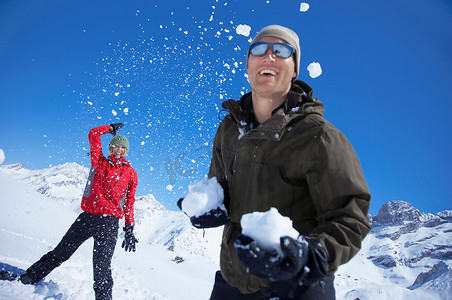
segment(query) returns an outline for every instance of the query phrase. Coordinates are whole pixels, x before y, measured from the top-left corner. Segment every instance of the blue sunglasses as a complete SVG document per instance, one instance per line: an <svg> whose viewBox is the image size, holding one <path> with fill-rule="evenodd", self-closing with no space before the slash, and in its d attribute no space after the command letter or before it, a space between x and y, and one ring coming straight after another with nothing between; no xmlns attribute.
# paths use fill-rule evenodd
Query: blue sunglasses
<svg viewBox="0 0 452 300"><path fill-rule="evenodd" d="M271 48L275 56L282 58L288 58L295 52L293 47L287 44L283 43L258 42L251 45L249 50L251 55L256 56L262 56L266 54L269 48L270 49Z"/></svg>

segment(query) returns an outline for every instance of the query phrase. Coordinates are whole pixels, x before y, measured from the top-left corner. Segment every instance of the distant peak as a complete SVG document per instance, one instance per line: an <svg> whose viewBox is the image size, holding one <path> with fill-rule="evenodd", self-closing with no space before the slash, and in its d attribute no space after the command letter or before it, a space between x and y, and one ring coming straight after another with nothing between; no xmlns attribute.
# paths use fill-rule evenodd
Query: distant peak
<svg viewBox="0 0 452 300"><path fill-rule="evenodd" d="M410 204L404 201L396 200L387 202L382 206L377 216L374 217L373 221L380 224L391 225L400 225L406 222L420 222L422 214L419 210L415 208Z"/></svg>
<svg viewBox="0 0 452 300"><path fill-rule="evenodd" d="M16 164L11 164L0 166L1 168L6 169L16 170L27 169L24 164L25 163L14 163Z"/></svg>

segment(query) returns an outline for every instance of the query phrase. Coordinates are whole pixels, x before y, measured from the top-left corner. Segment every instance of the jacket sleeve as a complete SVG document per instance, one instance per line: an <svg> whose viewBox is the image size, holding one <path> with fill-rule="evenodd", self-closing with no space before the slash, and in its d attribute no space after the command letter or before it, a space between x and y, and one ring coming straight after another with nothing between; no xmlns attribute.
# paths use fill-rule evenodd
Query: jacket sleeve
<svg viewBox="0 0 452 300"><path fill-rule="evenodd" d="M102 154L102 145L100 136L104 134L106 134L110 132L110 125L103 125L105 126L101 126L93 128L89 131L88 137L90 145L90 151L91 167L95 167L98 166L100 158L101 158Z"/></svg>
<svg viewBox="0 0 452 300"><path fill-rule="evenodd" d="M134 219L134 210L135 196L137 185L137 174L135 170L136 169L131 168L132 171L131 176L127 190L126 200L123 207L125 219L125 225L129 225L129 224L133 225L135 224Z"/></svg>
<svg viewBox="0 0 452 300"><path fill-rule="evenodd" d="M318 225L314 229L309 236L320 242L326 251L328 263L327 270L328 275L333 274L341 264L348 262L361 248L361 242L370 230L367 219L367 215L370 204L370 193L362 171L360 163L353 148L346 137L336 128L328 128L321 134L315 137L316 140L313 145L309 161L309 169L307 173L307 179L311 196L317 213L316 217Z"/></svg>

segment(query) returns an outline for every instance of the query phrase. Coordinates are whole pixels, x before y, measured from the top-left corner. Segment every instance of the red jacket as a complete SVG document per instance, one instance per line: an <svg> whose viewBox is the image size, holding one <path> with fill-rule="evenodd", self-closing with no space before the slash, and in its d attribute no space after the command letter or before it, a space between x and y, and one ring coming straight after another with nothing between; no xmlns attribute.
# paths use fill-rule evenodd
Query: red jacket
<svg viewBox="0 0 452 300"><path fill-rule="evenodd" d="M131 167L129 162L122 156L118 161L115 156L111 154L107 159L102 153L101 135L110 133L110 125L106 125L91 129L88 135L90 146L91 168L81 205L82 210L97 215L112 215L121 218L125 215L125 225L134 224L134 211L135 195L137 184L137 174L134 168Z"/></svg>

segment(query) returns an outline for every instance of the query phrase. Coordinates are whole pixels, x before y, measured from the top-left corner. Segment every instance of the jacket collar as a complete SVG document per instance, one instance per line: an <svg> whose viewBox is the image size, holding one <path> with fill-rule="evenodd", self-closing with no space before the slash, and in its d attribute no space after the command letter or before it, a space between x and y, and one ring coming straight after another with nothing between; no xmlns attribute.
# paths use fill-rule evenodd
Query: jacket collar
<svg viewBox="0 0 452 300"><path fill-rule="evenodd" d="M130 165L130 161L129 163L124 157L122 157L118 160L115 155L110 155L107 157L107 161L112 165L115 166L120 164L123 165Z"/></svg>
<svg viewBox="0 0 452 300"><path fill-rule="evenodd" d="M230 116L241 129L240 137L244 136L248 138L257 139L262 139L279 140L282 136L285 127L294 118L313 113L323 115L324 107L322 103L317 99L312 97L313 91L311 87L305 83L297 80L293 84L286 100L282 105L273 111L271 118L264 123L259 125L255 120L252 105L252 98L251 93L247 93L238 100L228 100L222 103L222 107L228 110Z"/></svg>

